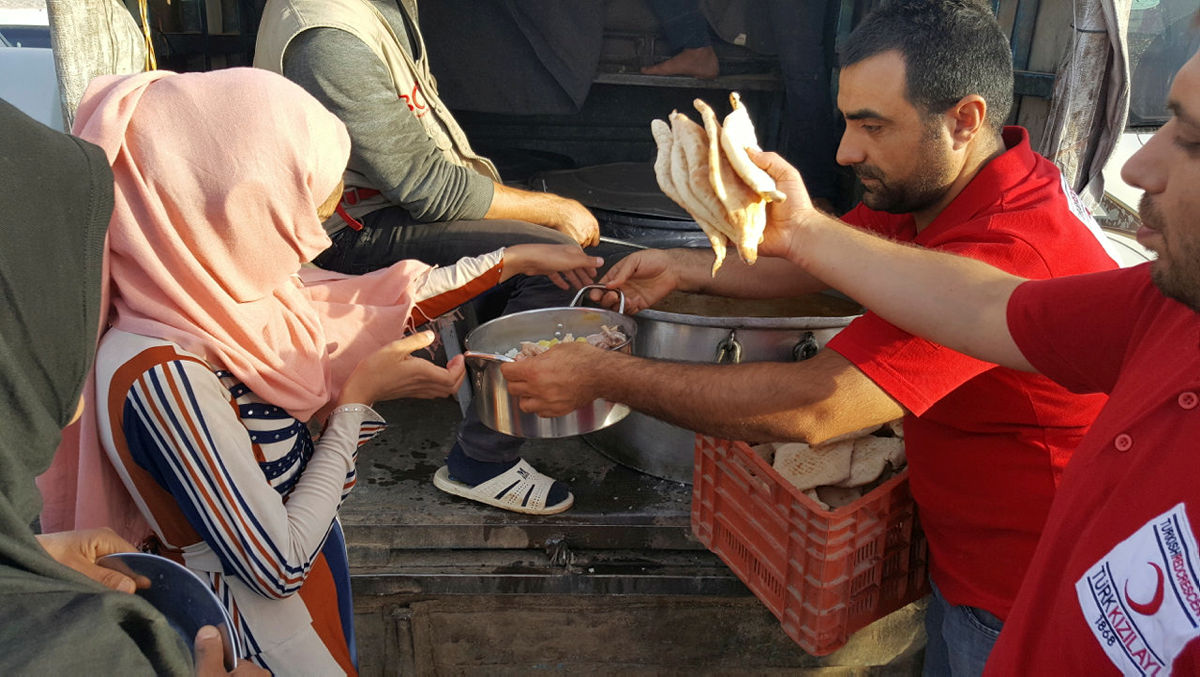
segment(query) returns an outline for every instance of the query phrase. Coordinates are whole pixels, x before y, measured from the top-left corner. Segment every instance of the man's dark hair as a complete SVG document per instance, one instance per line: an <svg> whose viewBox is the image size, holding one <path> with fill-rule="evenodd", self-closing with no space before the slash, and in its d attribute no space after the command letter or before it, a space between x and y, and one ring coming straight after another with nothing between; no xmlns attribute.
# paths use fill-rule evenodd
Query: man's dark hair
<svg viewBox="0 0 1200 677"><path fill-rule="evenodd" d="M989 6L980 0L885 0L880 6L865 17L846 40L839 53L841 68L847 67L882 53L895 50L903 56L906 66L907 94L909 101L927 114L941 113L965 96L976 93L988 103L987 121L998 131L1009 114L1013 101L1013 71L1010 47Z"/></svg>

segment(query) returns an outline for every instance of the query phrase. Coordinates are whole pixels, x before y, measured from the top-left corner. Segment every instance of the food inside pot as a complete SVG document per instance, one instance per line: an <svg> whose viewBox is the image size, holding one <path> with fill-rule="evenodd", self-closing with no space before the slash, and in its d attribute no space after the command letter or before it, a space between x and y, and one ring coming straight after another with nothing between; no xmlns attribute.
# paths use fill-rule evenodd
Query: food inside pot
<svg viewBox="0 0 1200 677"><path fill-rule="evenodd" d="M522 341L519 347L511 349L504 354L513 360L518 361L541 354L551 347L560 343L571 342L585 342L603 349L610 349L620 347L630 340L618 326L602 325L599 332L585 336L575 337L570 333L565 334L562 338L543 339L538 341Z"/></svg>
<svg viewBox="0 0 1200 677"><path fill-rule="evenodd" d="M781 299L740 299L681 292L672 292L655 304L651 309L665 312L706 317L846 317L861 314L862 308L855 302L842 296L826 293L816 293Z"/></svg>

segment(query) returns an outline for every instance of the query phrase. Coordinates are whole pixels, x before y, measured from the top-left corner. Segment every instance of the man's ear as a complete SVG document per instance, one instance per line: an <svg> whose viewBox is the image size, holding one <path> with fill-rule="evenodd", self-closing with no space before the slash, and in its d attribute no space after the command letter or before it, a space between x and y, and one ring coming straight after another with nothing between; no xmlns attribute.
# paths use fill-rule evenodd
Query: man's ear
<svg viewBox="0 0 1200 677"><path fill-rule="evenodd" d="M976 94L971 94L964 97L950 107L946 112L955 149L957 149L969 143L982 131L988 126L987 115L988 110L986 101L980 96Z"/></svg>

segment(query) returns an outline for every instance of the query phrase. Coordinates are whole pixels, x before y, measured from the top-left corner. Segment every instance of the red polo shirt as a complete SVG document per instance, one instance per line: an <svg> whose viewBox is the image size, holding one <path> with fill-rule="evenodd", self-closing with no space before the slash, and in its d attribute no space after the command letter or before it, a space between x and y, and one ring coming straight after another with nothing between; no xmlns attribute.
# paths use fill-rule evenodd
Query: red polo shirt
<svg viewBox="0 0 1200 677"><path fill-rule="evenodd" d="M1179 674L1194 674L1200 654L1200 497L1200 315L1180 303L1166 298L1150 283L1150 263L1135 268L1050 281L1024 283L1009 301L1008 318L1011 333L1027 359L1041 372L1077 392L1106 392L1111 396L1065 472L1043 536L1010 617L992 653L986 672L996 675L1053 675L1166 674L1173 663Z"/></svg>
<svg viewBox="0 0 1200 677"><path fill-rule="evenodd" d="M931 576L949 603L983 608L1003 619L1008 614L1039 537L1063 466L1105 401L1102 395L1074 395L1044 377L997 367L908 334L870 312L841 331L829 344L911 412L904 420L911 487L931 552ZM1072 193L1068 192L1055 165L1031 151L1026 130L1010 126L1003 134L1008 151L988 163L941 214L918 234L912 216L881 213L860 205L843 220L902 241L978 259L1023 277L1037 279L1115 268L1099 240L1103 236Z"/></svg>

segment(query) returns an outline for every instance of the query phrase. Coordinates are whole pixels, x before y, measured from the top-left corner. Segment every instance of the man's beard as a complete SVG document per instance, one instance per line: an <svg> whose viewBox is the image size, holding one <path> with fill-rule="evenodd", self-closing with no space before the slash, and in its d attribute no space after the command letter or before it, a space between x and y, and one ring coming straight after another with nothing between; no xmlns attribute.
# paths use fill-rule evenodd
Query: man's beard
<svg viewBox="0 0 1200 677"><path fill-rule="evenodd" d="M865 205L874 210L895 214L906 214L916 212L935 204L944 196L949 187L947 157L926 137L918 151L927 160L919 173L904 181L889 181L883 171L873 165L854 165L853 170L859 179L878 179L875 189L863 193L862 200Z"/></svg>
<svg viewBox="0 0 1200 677"><path fill-rule="evenodd" d="M1200 312L1200 248L1188 247L1185 242L1168 240L1168 225L1149 196L1144 193L1139 204L1139 215L1144 225L1158 231L1161 235L1163 243L1163 251L1157 252L1158 260L1151 264L1152 281L1163 294L1186 305L1194 311Z"/></svg>

